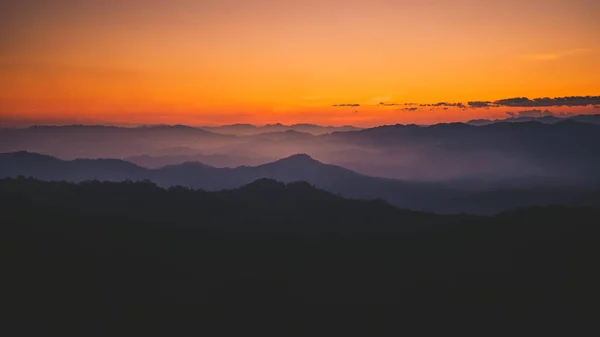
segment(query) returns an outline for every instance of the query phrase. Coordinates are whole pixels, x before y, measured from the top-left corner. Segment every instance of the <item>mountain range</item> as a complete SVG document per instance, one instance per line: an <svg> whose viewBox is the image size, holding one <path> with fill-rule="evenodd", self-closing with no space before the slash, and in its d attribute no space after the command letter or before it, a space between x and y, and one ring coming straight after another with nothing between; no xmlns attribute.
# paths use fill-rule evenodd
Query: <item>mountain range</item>
<svg viewBox="0 0 600 337"><path fill-rule="evenodd" d="M344 132L361 130L358 128L350 125L335 127L337 126L323 126L312 124L301 124L285 125L278 123L274 124L269 124L262 126L257 126L250 124L238 124L208 127L201 127L202 129L217 133L241 136L254 135L264 133L268 133L290 131L294 131L316 135L328 134L334 132Z"/></svg>
<svg viewBox="0 0 600 337"><path fill-rule="evenodd" d="M588 115L559 116L551 115L547 115L535 117L536 116L528 116L510 117L503 119L494 120L486 119L477 119L466 122L468 124L476 126L480 126L504 122L509 123L532 122L538 122L548 124L552 124L561 122L567 120L571 120L583 123L600 124L600 114L592 114Z"/></svg>
<svg viewBox="0 0 600 337"><path fill-rule="evenodd" d="M598 185L586 186L557 184L551 180L509 181L476 185L462 182L446 183L413 182L367 176L341 167L322 163L305 154L299 154L273 162L253 167L217 168L197 162L191 162L154 169L147 169L126 161L114 159L79 159L67 161L44 155L25 152L0 154L0 177L26 176L44 180L81 182L86 180L115 181L131 180L135 181L150 180L162 186L182 186L209 191L214 191L238 188L260 179L267 178L283 182L303 181L322 189L348 198L367 199L382 199L396 206L408 209L448 213L492 214L517 207L555 204L578 205L600 205Z"/></svg>
<svg viewBox="0 0 600 337"><path fill-rule="evenodd" d="M95 126L35 127L24 129L0 129L0 152L24 151L47 154L62 159L91 158L111 158L127 160L152 169L194 161L217 167L258 166L303 152L320 161L344 167L365 175L408 181L433 182L474 179L501 180L533 177L554 179L559 182L578 180L580 184L599 183L600 161L600 125L567 119L553 124L534 122L509 123L501 122L480 126L461 123L440 124L429 126L405 125L392 125L347 132L337 132L316 136L308 133L291 130L245 136L225 135L185 126L161 126L129 128Z"/></svg>

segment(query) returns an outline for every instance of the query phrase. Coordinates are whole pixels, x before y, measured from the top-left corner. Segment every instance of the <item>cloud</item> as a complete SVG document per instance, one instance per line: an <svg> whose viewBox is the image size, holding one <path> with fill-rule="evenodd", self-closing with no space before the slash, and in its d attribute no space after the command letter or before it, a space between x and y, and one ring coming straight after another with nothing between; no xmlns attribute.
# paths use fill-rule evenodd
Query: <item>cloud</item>
<svg viewBox="0 0 600 337"><path fill-rule="evenodd" d="M493 102L487 101L472 101L467 104L472 108L483 108L496 106Z"/></svg>
<svg viewBox="0 0 600 337"><path fill-rule="evenodd" d="M422 104L412 103L396 103L383 101L379 101L375 106L384 107L399 107L403 106L408 107L432 108L432 111L441 109L448 110L447 108L459 108L464 110L469 109L485 109L502 107L517 108L530 108L535 110L529 110L539 112L538 115L544 111L534 109L535 108L562 107L573 107L594 106L594 108L600 108L600 96L567 96L565 97L556 97L552 98L548 97L535 98L531 99L526 97L518 97L501 99L493 101L470 101L466 103L454 102L420 103ZM352 103L334 104L333 107L360 107L362 104ZM401 108L402 111L414 111L419 109L411 109Z"/></svg>
<svg viewBox="0 0 600 337"><path fill-rule="evenodd" d="M549 97L531 99L524 97L513 98L497 100L494 103L499 106L516 107L552 107L567 106L571 107L576 106L584 106L600 104L600 96L570 96L568 97L547 98Z"/></svg>
<svg viewBox="0 0 600 337"><path fill-rule="evenodd" d="M408 107L404 108L400 109L400 110L405 111L415 111L419 109L418 107Z"/></svg>
<svg viewBox="0 0 600 337"><path fill-rule="evenodd" d="M437 102L439 103L429 104L420 104L421 107L453 107L466 108L466 106L462 103L457 103L441 102Z"/></svg>
<svg viewBox="0 0 600 337"><path fill-rule="evenodd" d="M342 104L336 104L332 106L334 107L359 107L360 105L361 104L349 103L346 103Z"/></svg>
<svg viewBox="0 0 600 337"><path fill-rule="evenodd" d="M556 97L554 98L546 97L530 99L526 97L519 97L502 99L494 101L469 101L466 105L462 103L458 103L442 102L426 104L417 104L421 107L456 107L464 109L492 108L501 107L529 107L533 108L550 107L577 107L594 105L592 106L600 106L600 96L568 96L566 97ZM403 103L406 105L417 105L415 104Z"/></svg>
<svg viewBox="0 0 600 337"><path fill-rule="evenodd" d="M537 109L534 109L530 110L520 111L516 113L508 111L509 112L506 112L509 116L514 118L523 117L534 118L547 116L560 117L568 117L574 115L572 114L567 112L555 113L547 109L545 110Z"/></svg>
<svg viewBox="0 0 600 337"><path fill-rule="evenodd" d="M441 103L437 103L435 106L449 107L453 107L466 108L466 106L462 103L461 102L457 103L451 103L439 102Z"/></svg>
<svg viewBox="0 0 600 337"><path fill-rule="evenodd" d="M398 106L401 104L393 103L379 102L379 106L386 107Z"/></svg>

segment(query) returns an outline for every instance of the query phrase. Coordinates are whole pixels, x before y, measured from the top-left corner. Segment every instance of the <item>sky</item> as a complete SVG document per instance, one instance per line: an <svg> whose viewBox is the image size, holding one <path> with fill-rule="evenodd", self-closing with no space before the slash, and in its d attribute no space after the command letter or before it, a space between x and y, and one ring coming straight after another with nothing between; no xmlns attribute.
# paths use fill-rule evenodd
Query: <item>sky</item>
<svg viewBox="0 0 600 337"><path fill-rule="evenodd" d="M594 100L585 105L496 104L507 99L600 95L600 0L313 0L295 1L273 0L3 0L0 4L0 126L39 124L114 124L118 125L161 124L216 125L238 123L306 123L367 126L402 123L424 124L534 114L600 113ZM470 106L467 102L493 102Z"/></svg>

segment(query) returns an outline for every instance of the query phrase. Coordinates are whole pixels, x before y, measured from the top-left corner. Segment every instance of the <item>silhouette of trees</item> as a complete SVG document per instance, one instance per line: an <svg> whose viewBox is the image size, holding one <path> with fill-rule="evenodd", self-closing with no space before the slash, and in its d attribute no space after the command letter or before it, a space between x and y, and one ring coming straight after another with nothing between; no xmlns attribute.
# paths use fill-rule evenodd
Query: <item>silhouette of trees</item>
<svg viewBox="0 0 600 337"><path fill-rule="evenodd" d="M447 317L471 316L482 311L516 314L526 312L545 313L573 308L581 310L598 299L597 285L600 280L594 269L600 254L597 242L599 213L598 209L555 207L520 209L492 217L444 216L400 210L380 201L348 200L317 189L305 183L282 184L271 180L261 180L237 190L214 192L197 191L181 187L163 189L150 182L104 182L92 181L76 184L19 178L0 180L1 247L2 251L5 304L32 320L68 321L84 324L120 324L131 321L133 313L147 325L155 317L194 316L200 306L228 308L243 305L283 306L320 303L393 304L410 311L425 310L430 318L437 309Z"/></svg>

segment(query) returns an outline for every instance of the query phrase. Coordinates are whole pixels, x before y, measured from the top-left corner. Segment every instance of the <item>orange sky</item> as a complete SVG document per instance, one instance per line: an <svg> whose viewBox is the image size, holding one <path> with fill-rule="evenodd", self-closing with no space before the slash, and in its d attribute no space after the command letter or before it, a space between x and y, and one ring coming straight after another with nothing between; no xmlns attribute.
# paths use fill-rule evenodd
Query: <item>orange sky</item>
<svg viewBox="0 0 600 337"><path fill-rule="evenodd" d="M372 125L399 123L429 123L505 117L507 111L530 110L517 108L465 109L451 107L446 110L421 107L413 112L396 106L382 107L378 103L408 103L462 102L520 97L553 97L600 94L600 0L508 0L486 1L464 0L307 0L301 1L251 0L106 0L102 1L68 0L3 0L0 7L0 125L59 123L152 124L156 123L202 125L241 123L303 123ZM600 109L589 106L582 108L548 107L553 112L600 113ZM360 108L332 106L337 104L360 104Z"/></svg>

